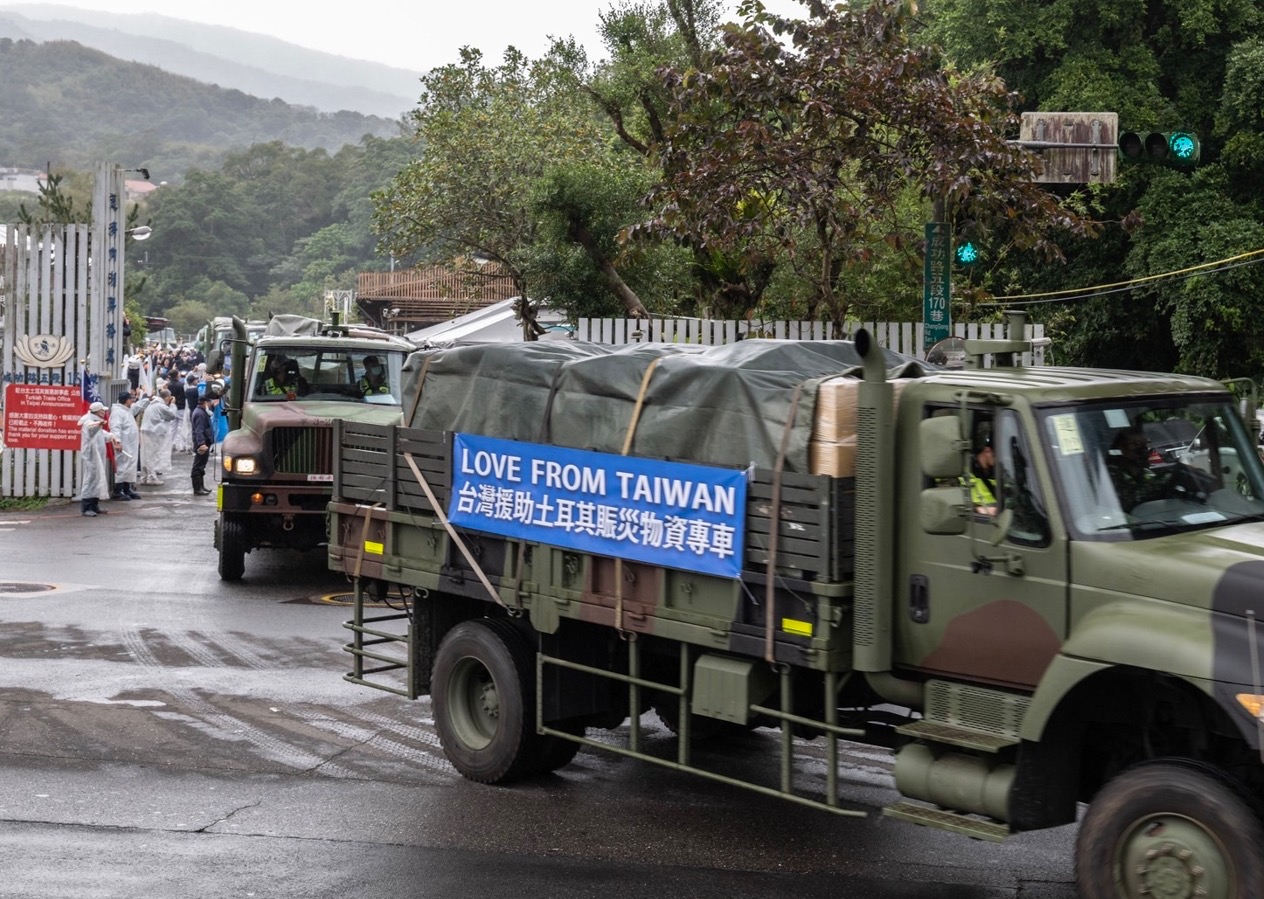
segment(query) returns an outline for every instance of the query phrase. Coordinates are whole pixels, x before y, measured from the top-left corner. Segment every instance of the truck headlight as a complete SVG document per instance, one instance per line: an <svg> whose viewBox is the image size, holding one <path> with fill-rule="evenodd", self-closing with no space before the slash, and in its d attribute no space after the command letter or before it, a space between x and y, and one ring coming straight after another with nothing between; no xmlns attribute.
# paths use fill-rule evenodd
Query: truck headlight
<svg viewBox="0 0 1264 899"><path fill-rule="evenodd" d="M252 475L258 472L259 468L257 458L253 456L235 456L225 455L223 458L223 465L226 473L244 475Z"/></svg>

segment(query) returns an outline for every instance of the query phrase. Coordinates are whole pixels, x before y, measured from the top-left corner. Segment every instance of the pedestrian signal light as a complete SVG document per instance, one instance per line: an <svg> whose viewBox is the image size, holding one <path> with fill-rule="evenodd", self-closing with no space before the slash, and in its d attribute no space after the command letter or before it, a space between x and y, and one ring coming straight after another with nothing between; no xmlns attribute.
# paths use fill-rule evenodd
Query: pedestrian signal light
<svg viewBox="0 0 1264 899"><path fill-rule="evenodd" d="M1118 143L1118 152L1122 161L1130 163L1163 165L1180 168L1193 167L1200 159L1200 143L1195 135L1186 131L1163 132L1129 132L1121 133Z"/></svg>

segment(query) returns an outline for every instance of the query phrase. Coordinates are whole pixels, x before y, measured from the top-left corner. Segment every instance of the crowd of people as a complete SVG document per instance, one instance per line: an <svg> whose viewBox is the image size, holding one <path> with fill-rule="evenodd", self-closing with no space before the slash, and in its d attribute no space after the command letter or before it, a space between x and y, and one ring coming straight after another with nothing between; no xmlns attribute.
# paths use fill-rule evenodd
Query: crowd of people
<svg viewBox="0 0 1264 899"><path fill-rule="evenodd" d="M168 351L155 347L130 355L123 365L128 386L119 392L111 405L94 401L78 422L80 430L80 498L82 516L95 517L109 511L101 507L101 500L128 501L142 498L137 486L163 485L177 453L193 455L190 476L193 496L211 495L206 485L207 463L229 431L222 400L227 394L228 376L221 372L208 372L206 362L196 350Z"/></svg>

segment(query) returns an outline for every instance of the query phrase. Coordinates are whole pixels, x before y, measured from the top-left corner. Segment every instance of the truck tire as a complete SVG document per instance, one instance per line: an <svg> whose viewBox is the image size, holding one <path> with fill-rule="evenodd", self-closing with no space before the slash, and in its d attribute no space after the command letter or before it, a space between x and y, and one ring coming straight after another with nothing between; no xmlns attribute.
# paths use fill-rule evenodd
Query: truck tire
<svg viewBox="0 0 1264 899"><path fill-rule="evenodd" d="M553 772L568 765L578 753L582 745L570 740L550 735L538 737L539 742L537 751L538 757L534 770L542 774ZM578 736L583 736L586 729L582 724L564 722L550 726Z"/></svg>
<svg viewBox="0 0 1264 899"><path fill-rule="evenodd" d="M1256 812L1239 797L1247 794L1216 769L1192 761L1169 759L1135 767L1119 775L1101 790L1090 805L1082 821L1076 843L1076 872L1080 899L1128 899L1157 896L1248 899L1264 895L1264 860L1259 851L1264 842L1264 829Z"/></svg>
<svg viewBox="0 0 1264 899"><path fill-rule="evenodd" d="M436 653L431 691L435 722L443 750L454 767L467 779L484 784L504 784L541 770L541 743L535 731L535 659L525 640L506 621L482 620L461 622L446 634Z"/></svg>
<svg viewBox="0 0 1264 899"><path fill-rule="evenodd" d="M247 548L247 533L246 524L238 515L224 514L220 523L218 547L219 548L218 571L222 580L229 581L240 580L244 574L244 559Z"/></svg>

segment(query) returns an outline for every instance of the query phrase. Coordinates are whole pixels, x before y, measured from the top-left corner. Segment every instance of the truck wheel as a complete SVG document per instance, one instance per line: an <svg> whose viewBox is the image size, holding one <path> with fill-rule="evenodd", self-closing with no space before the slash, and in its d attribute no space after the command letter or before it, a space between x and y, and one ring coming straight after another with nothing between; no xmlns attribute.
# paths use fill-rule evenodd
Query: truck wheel
<svg viewBox="0 0 1264 899"><path fill-rule="evenodd" d="M1139 766L1120 774L1100 791L1083 818L1076 843L1076 873L1081 899L1127 899L1156 896L1248 899L1264 895L1264 860L1258 852L1264 843L1264 829L1256 812L1238 797L1245 794L1215 769L1191 761L1173 759Z"/></svg>
<svg viewBox="0 0 1264 899"><path fill-rule="evenodd" d="M457 770L467 779L486 784L503 784L540 770L540 742L535 730L534 657L525 641L507 622L487 620L461 622L446 634L436 654L431 692L436 726L445 754Z"/></svg>
<svg viewBox="0 0 1264 899"><path fill-rule="evenodd" d="M244 573L244 557L247 550L246 524L238 516L225 514L220 522L218 571L222 580L231 581L240 580Z"/></svg>
<svg viewBox="0 0 1264 899"><path fill-rule="evenodd" d="M551 736L539 736L538 761L534 768L539 773L550 773L566 766L573 760L582 745L567 739ZM578 736L584 735L586 728L581 724L562 722L550 726Z"/></svg>

